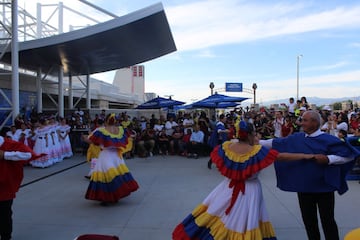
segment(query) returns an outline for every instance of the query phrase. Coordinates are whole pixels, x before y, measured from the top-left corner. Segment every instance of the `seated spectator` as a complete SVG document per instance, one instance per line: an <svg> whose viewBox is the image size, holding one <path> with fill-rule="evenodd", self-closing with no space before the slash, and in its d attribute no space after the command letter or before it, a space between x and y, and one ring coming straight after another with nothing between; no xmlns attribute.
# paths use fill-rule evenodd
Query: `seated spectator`
<svg viewBox="0 0 360 240"><path fill-rule="evenodd" d="M166 133L166 131L164 127L159 134L157 140L158 140L159 154L164 154L168 155L169 149L169 141L170 143L169 137Z"/></svg>
<svg viewBox="0 0 360 240"><path fill-rule="evenodd" d="M189 128L188 128L186 133L183 136L182 141L180 141L180 145L179 146L181 155L183 156L187 156L187 146L190 142L190 138L192 133L192 130Z"/></svg>
<svg viewBox="0 0 360 240"><path fill-rule="evenodd" d="M182 140L184 134L183 129L180 128L180 126L176 126L173 133L171 137L170 144L170 149L171 155L175 155L173 154L179 155L180 153L180 143Z"/></svg>
<svg viewBox="0 0 360 240"><path fill-rule="evenodd" d="M184 133L185 135L190 128L191 132L193 131L194 120L192 119L190 114L189 113L185 113L184 115L183 124L184 129Z"/></svg>
<svg viewBox="0 0 360 240"><path fill-rule="evenodd" d="M188 157L191 157L198 158L199 155L203 152L204 144L204 134L200 129L198 125L194 125L194 130L191 135L190 140L187 146Z"/></svg>
<svg viewBox="0 0 360 240"><path fill-rule="evenodd" d="M179 125L175 122L173 117L171 117L167 120L169 121L166 121L165 125L166 133L169 137L171 137L174 131L176 126L177 126Z"/></svg>
<svg viewBox="0 0 360 240"><path fill-rule="evenodd" d="M154 120L154 125L153 129L155 130L156 135L158 135L164 127L165 126L159 123L161 122L157 119Z"/></svg>
<svg viewBox="0 0 360 240"><path fill-rule="evenodd" d="M141 135L137 142L137 154L141 157L153 156L153 152L155 144L155 131L154 129L150 127L150 123L146 123L146 127L141 133Z"/></svg>

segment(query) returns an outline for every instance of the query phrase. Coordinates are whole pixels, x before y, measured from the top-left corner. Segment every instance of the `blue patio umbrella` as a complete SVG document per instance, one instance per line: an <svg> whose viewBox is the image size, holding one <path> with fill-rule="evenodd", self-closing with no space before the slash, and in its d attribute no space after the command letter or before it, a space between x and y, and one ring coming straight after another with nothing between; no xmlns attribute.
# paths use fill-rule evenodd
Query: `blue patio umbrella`
<svg viewBox="0 0 360 240"><path fill-rule="evenodd" d="M174 100L170 99L172 98L167 98L159 97L158 95L158 97L148 101L136 107L136 109L156 109L167 108L171 108L178 105L183 105L185 102Z"/></svg>
<svg viewBox="0 0 360 240"><path fill-rule="evenodd" d="M250 98L242 97L237 97L229 96L221 94L216 93L206 98L193 103L192 104L193 107L204 108L224 108L224 106L228 107L232 107L231 104L232 103L233 104L237 103L237 104L233 106L239 105L239 103L245 100L249 99Z"/></svg>
<svg viewBox="0 0 360 240"><path fill-rule="evenodd" d="M202 108L218 108L222 109L230 107L235 107L239 105L239 103L235 102L221 102L216 104L212 103L203 102L194 106L193 104L190 104L179 107L181 109L185 109Z"/></svg>

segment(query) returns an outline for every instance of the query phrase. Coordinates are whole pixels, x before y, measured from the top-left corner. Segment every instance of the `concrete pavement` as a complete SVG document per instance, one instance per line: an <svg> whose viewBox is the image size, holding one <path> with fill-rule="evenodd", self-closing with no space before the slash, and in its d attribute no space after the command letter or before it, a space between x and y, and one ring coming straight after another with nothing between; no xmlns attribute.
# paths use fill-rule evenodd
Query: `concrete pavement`
<svg viewBox="0 0 360 240"><path fill-rule="evenodd" d="M79 154L71 158L45 169L26 167L24 180L13 206L14 218L13 240L71 240L80 235L90 233L116 235L122 240L170 240L174 227L198 205L223 178L215 169L208 170L206 166L208 158L190 159L178 156L154 156L150 158L136 158L127 160L127 165L140 186L139 190L121 200L116 205L104 207L97 202L86 200L84 196L89 181L84 178L89 169L89 163L84 163L85 157ZM274 170L272 166L263 171L260 176L267 208L279 240L307 240L300 215L296 194L281 191L275 187ZM343 196L336 195L336 216L342 238L351 230L360 226L360 184L356 181L349 181L349 191Z"/></svg>

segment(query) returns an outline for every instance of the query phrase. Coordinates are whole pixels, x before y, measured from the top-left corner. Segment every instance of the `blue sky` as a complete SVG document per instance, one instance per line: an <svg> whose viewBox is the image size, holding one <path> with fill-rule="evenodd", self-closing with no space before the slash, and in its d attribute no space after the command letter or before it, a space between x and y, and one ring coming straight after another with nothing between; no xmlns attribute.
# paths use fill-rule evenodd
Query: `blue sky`
<svg viewBox="0 0 360 240"><path fill-rule="evenodd" d="M251 89L253 82L258 86L256 97L257 103L292 97L297 98L297 56L302 55L299 59L299 96L328 98L345 97L358 101L360 83L360 2L351 0L301 1L213 0L196 1L186 0L163 0L163 4L178 51L145 63L145 92L154 92L159 96L173 95L173 99L184 101L188 103L207 97L210 93L209 83L213 82L220 93L253 98L252 94L244 93L227 93L222 90L227 82L242 82L244 88ZM151 0L126 0L109 1L87 0L90 2L120 16L159 2ZM112 82L113 72L95 76L107 82ZM80 4L80 2L63 0L65 5ZM31 0L25 3L30 7ZM252 99L246 103L253 103Z"/></svg>

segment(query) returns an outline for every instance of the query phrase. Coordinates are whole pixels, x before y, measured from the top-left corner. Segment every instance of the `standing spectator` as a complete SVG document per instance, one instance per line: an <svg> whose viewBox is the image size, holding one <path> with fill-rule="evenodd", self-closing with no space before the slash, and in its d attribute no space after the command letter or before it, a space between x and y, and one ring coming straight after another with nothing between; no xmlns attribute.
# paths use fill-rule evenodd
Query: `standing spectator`
<svg viewBox="0 0 360 240"><path fill-rule="evenodd" d="M290 97L289 100L289 102L287 106L287 110L290 115L295 116L295 111L297 104L295 102L293 97Z"/></svg>
<svg viewBox="0 0 360 240"><path fill-rule="evenodd" d="M354 113L352 114L351 114L349 122L349 132L350 134L354 134L356 131L360 126L360 117Z"/></svg>
<svg viewBox="0 0 360 240"><path fill-rule="evenodd" d="M293 124L291 118L292 118L291 115L287 115L284 119L284 122L281 129L281 133L282 137L285 137L289 135L293 134L294 130Z"/></svg>
<svg viewBox="0 0 360 240"><path fill-rule="evenodd" d="M344 131L348 132L348 125L349 121L346 114L344 113L340 113L337 118L334 122L335 136L337 136L337 135L340 130L344 130Z"/></svg>
<svg viewBox="0 0 360 240"><path fill-rule="evenodd" d="M326 240L339 240L338 228L334 217L335 199L334 193L336 190L340 194L345 193L348 189L346 181L346 175L352 168L355 158L360 155L353 147L336 137L320 131L320 115L317 111L307 111L303 114L302 123L304 132L295 133L285 138L276 138L268 140L261 140L260 144L274 149L280 152L301 152L309 154L325 154L316 162L304 160L293 162L279 162L275 163L275 167L277 178L277 186L284 191L297 192L299 204L308 239L320 240L320 233L318 223L318 211Z"/></svg>
<svg viewBox="0 0 360 240"><path fill-rule="evenodd" d="M328 114L324 117L326 117L326 119L324 123L323 124L320 129L325 132L331 135L335 136L334 125L334 117L337 117L331 114Z"/></svg>
<svg viewBox="0 0 360 240"><path fill-rule="evenodd" d="M300 107L299 109L300 113L299 111L299 116L297 118L295 122L296 125L300 127L299 128L298 131L301 132L303 132L302 121L302 116L307 109L304 107Z"/></svg>
<svg viewBox="0 0 360 240"><path fill-rule="evenodd" d="M273 121L274 137L279 138L277 137L282 137L282 127L284 123L284 120L282 111L275 111L275 117Z"/></svg>
<svg viewBox="0 0 360 240"><path fill-rule="evenodd" d="M302 96L301 99L301 106L306 108L306 110L308 110L310 106L310 105L307 100L305 96Z"/></svg>
<svg viewBox="0 0 360 240"><path fill-rule="evenodd" d="M220 144L228 140L228 135L229 131L226 127L226 120L227 120L224 114L221 114L219 118L219 120L216 125L216 131L218 134L218 140L219 140L218 144Z"/></svg>
<svg viewBox="0 0 360 240"><path fill-rule="evenodd" d="M223 114L222 113L219 117L219 121L216 123L216 127L212 134L210 138L211 139L210 144L213 149L216 145L221 144L228 140L228 135L229 131L226 127L225 122L226 124L226 116ZM212 163L212 159L210 158L207 165L209 169L211 169Z"/></svg>

